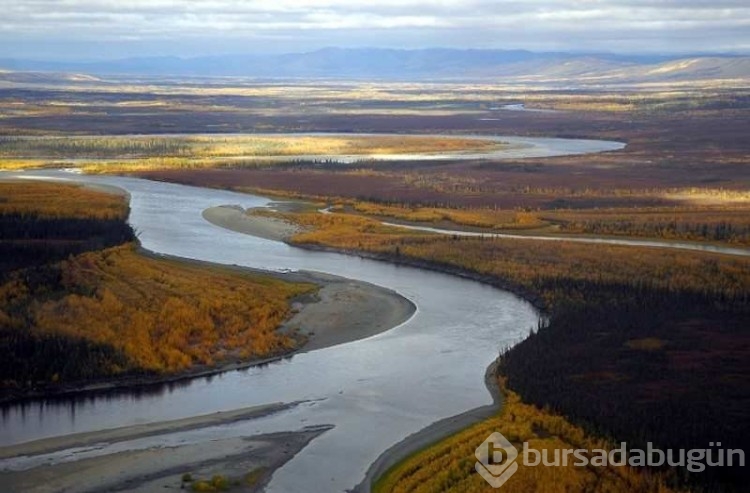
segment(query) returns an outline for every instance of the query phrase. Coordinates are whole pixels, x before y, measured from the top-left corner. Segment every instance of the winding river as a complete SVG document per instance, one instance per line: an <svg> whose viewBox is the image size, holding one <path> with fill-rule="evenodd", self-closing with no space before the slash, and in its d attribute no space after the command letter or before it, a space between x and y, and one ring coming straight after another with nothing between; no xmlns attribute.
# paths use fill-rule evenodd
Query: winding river
<svg viewBox="0 0 750 493"><path fill-rule="evenodd" d="M362 481L370 465L388 448L434 422L493 403L482 378L488 365L503 348L518 342L537 324L539 314L529 303L507 292L453 276L339 254L307 251L280 243L231 232L206 222L200 214L208 207L232 203L247 208L263 206L270 201L257 196L121 177L76 175L63 172L41 171L21 173L27 178L81 181L117 186L131 194L131 222L145 248L154 252L225 264L234 264L270 270L308 270L328 273L381 285L402 294L418 307L413 317L399 327L363 340L300 354L268 365L141 391L113 392L85 397L35 401L3 408L0 424L0 444L5 446L48 437L182 418L276 402L304 401L290 409L261 418L187 432L38 456L0 460L0 469L22 470L44 463L59 463L125 449L129 450L173 443L188 443L219 437L294 430L314 425L333 425L275 473L266 491L275 492L347 491ZM617 148L622 144L554 139L523 139L530 155L595 152Z"/></svg>
<svg viewBox="0 0 750 493"><path fill-rule="evenodd" d="M529 304L515 296L478 283L441 274L338 254L311 252L225 230L205 222L200 213L210 206L231 203L253 208L267 203L267 199L228 192L116 177L73 177L69 178L122 187L131 193L131 222L145 248L157 252L220 263L271 269L313 270L366 281L395 290L416 304L417 312L406 324L368 339L297 355L281 362L194 381L156 393L116 393L84 399L66 399L14 406L3 410L0 443L7 445L41 438L187 417L275 402L309 401L288 411L255 420L178 435L173 440L205 440L208 433L218 436L294 430L311 425L332 424L336 427L320 436L275 474L267 490L280 492L343 491L358 484L379 454L408 435L436 421L493 402L482 380L486 368L502 348L518 341L537 323L537 313ZM28 468L42 461L58 462L107 452L98 448L92 451L65 451L24 464L24 458L0 462L0 467ZM129 446L144 447L165 441L159 436L155 442L145 439ZM55 173L39 173L45 177L55 177Z"/></svg>

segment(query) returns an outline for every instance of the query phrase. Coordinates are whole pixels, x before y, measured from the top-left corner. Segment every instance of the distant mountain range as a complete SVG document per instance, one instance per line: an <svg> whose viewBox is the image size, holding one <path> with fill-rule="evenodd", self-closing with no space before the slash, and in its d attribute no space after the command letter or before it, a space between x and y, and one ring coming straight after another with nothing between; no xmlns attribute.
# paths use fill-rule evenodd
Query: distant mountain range
<svg viewBox="0 0 750 493"><path fill-rule="evenodd" d="M235 76L261 78L303 78L393 80L496 80L501 78L519 82L536 82L573 80L585 83L615 83L723 79L744 79L750 77L750 56L706 56L684 57L554 53L537 53L520 50L479 50L429 49L417 50L328 48L307 53L271 55L229 55L188 58L168 57L147 57L91 62L52 62L0 58L0 70L28 73L22 77L34 79L33 72L79 73L97 76L180 76L187 77ZM0 79L8 80L12 75L0 72Z"/></svg>

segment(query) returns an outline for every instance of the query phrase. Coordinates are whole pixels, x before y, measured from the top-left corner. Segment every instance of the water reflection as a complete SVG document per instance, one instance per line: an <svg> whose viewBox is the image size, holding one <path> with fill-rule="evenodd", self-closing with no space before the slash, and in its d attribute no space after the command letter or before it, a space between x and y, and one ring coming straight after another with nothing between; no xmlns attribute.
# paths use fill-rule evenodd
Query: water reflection
<svg viewBox="0 0 750 493"><path fill-rule="evenodd" d="M165 381L98 389L71 392L59 395L27 398L10 402L0 403L0 418L3 423L25 424L29 415L40 424L44 421L44 417L52 414L68 416L71 428L75 430L76 410L81 408L92 407L106 403L121 403L125 401L137 402L144 400L154 400L174 393L178 391L185 391L195 385L204 386L221 381L226 374L233 373L248 375L251 369L260 370L279 363L292 360L293 356L280 358L224 371L219 371L202 376L188 377Z"/></svg>

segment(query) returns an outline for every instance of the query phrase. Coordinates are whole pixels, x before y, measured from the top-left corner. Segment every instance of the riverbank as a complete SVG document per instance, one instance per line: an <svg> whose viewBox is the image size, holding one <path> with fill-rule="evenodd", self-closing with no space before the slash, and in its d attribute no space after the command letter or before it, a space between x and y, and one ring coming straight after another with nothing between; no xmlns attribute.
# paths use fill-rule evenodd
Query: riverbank
<svg viewBox="0 0 750 493"><path fill-rule="evenodd" d="M156 258L168 258L193 265L226 269L263 275L288 282L317 284L319 288L315 294L302 296L292 301L292 316L281 325L279 330L304 338L305 342L294 351L268 359L231 364L196 375L187 375L182 378L191 378L259 365L289 357L297 353L334 346L367 338L401 325L411 318L416 311L415 304L394 291L365 282L323 273L307 271L277 272L238 266L223 266L201 261L156 254L141 249L140 253ZM252 223L279 222L271 218L259 217Z"/></svg>
<svg viewBox="0 0 750 493"><path fill-rule="evenodd" d="M299 272L286 274L271 274L281 279L297 282L311 282L321 286L314 303L308 303L283 325L283 330L303 334L309 341L299 350L306 351L327 347L368 337L397 326L409 319L416 309L411 302L391 291L366 283L319 273ZM278 218L250 214L239 206L220 206L206 209L202 216L213 224L236 232L278 241L287 241L296 234L303 231L302 227Z"/></svg>
<svg viewBox="0 0 750 493"><path fill-rule="evenodd" d="M114 491L147 492L184 489L201 480L227 483L233 485L232 491L251 492L261 491L274 472L314 439L331 428L327 426L306 427L298 431L274 433L250 436L222 436L209 440L189 441L170 441L173 434L200 431L267 416L293 408L301 403L277 403L189 418L39 440L2 449L0 458L19 457L30 462L38 458L31 468L25 468L20 463L16 470L0 472L0 482L7 491L22 491L32 493ZM84 455L79 460L69 461L59 460L53 465L46 464L43 457L48 454L58 454L62 451ZM146 439L147 444L136 445Z"/></svg>
<svg viewBox="0 0 750 493"><path fill-rule="evenodd" d="M291 272L276 272L237 266L227 266L190 259L158 254L139 247L139 255L158 260L167 260L208 269L223 269L234 272L261 275L287 282L316 284L319 288L316 293L301 295L291 301L292 313L277 329L301 342L292 350L259 359L225 361L212 366L198 365L177 373L132 375L41 388L9 395L0 399L0 404L8 404L42 398L53 398L66 396L103 394L130 389L142 389L146 392L159 390L161 386L185 382L190 380L277 362L303 352L339 345L373 336L406 322L416 312L416 305L393 291L368 283L327 274L303 271Z"/></svg>
<svg viewBox="0 0 750 493"><path fill-rule="evenodd" d="M243 420L259 418L294 407L300 403L273 403L267 405L257 406L175 420L137 425L92 432L80 433L31 441L4 447L0 451L0 460L16 457L48 454L72 448L89 447L100 445L105 442L110 444L149 437L198 429L211 426L224 425Z"/></svg>
<svg viewBox="0 0 750 493"><path fill-rule="evenodd" d="M204 219L213 224L229 230L266 239L278 241L284 241L303 231L302 227L280 219L249 214L246 210L239 206L223 205L204 210L202 214Z"/></svg>
<svg viewBox="0 0 750 493"><path fill-rule="evenodd" d="M388 253L372 252L326 246L322 245L290 242L293 246L311 251L326 252L348 255L365 259L438 272L478 282L516 295L528 302L544 315L548 308L544 300L537 294L522 286L490 274L483 274L453 265L429 260Z"/></svg>
<svg viewBox="0 0 750 493"><path fill-rule="evenodd" d="M136 246L137 257L172 262L175 266L198 267L197 273L231 273L250 274L292 283L316 284L318 291L296 296L290 300L291 310L287 319L279 318L278 334L291 336L295 343L266 354L262 357L242 357L237 350L213 362L194 361L189 368L169 371L130 371L119 376L103 375L98 377L76 378L61 382L38 378L35 387L5 388L0 399L0 404L28 401L35 399L86 394L90 395L137 388L147 392L158 392L164 385L275 362L297 353L341 344L369 337L402 324L412 316L417 308L411 302L389 290L363 282L358 282L339 277L308 272L276 273L263 270L235 267L156 254ZM81 185L86 189L120 197L129 202L130 194L120 187L97 183ZM296 203L277 204L280 210L294 209ZM283 221L266 220L276 226L284 226ZM20 178L10 178L9 182L24 183ZM26 183L32 184L36 179Z"/></svg>
<svg viewBox="0 0 750 493"><path fill-rule="evenodd" d="M502 405L503 397L497 384L497 362L493 362L487 369L485 375L485 384L493 399L492 404L473 409L459 415L450 417L436 422L404 439L383 452L368 469L364 480L353 489L353 493L370 493L378 479L385 475L389 470L409 457L472 425L495 415Z"/></svg>
<svg viewBox="0 0 750 493"><path fill-rule="evenodd" d="M219 206L208 209L203 212L203 217L211 223L221 227L245 234L262 237L265 233L274 240L286 242L296 247L314 251L338 253L374 260L435 271L473 280L514 293L525 299L541 310L545 308L542 300L535 294L524 288L493 276L481 274L454 266L415 258L384 253L378 253L317 245L297 243L290 240L294 235L305 229L301 226L273 217L249 214L243 208L232 206Z"/></svg>

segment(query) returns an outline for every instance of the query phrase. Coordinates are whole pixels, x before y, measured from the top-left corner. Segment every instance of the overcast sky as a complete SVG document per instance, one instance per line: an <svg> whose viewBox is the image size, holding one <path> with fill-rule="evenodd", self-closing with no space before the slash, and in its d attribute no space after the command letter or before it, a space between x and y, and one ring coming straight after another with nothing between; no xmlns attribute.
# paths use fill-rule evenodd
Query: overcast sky
<svg viewBox="0 0 750 493"><path fill-rule="evenodd" d="M158 55L196 56L210 54L308 51L326 46L419 48L430 47L525 49L536 51L574 51L630 53L680 53L721 52L750 53L750 0L534 0L516 1L494 0L219 0L0 0L0 57L84 59Z"/></svg>

